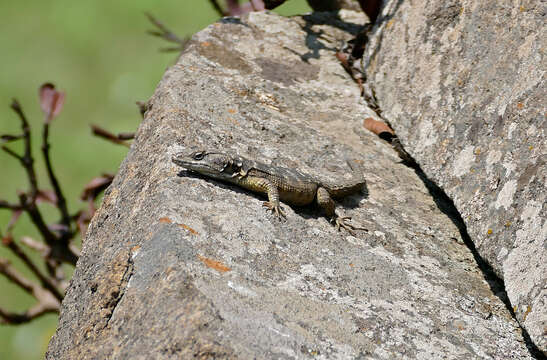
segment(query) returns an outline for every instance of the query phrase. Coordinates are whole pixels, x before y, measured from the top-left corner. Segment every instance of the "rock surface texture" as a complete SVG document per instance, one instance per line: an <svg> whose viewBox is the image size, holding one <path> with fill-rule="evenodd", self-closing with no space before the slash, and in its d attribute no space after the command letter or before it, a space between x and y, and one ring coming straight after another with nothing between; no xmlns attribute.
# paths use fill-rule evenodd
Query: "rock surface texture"
<svg viewBox="0 0 547 360"><path fill-rule="evenodd" d="M384 9L383 19L366 60L368 78L376 90L380 106L405 146L422 167L426 174L452 198L466 224L471 238L480 254L504 280L508 297L519 321L540 349L547 352L547 129L546 62L544 56L547 44L546 5L544 1L457 1L418 1L390 1Z"/></svg>
<svg viewBox="0 0 547 360"><path fill-rule="evenodd" d="M60 324L47 352L47 359L369 359L436 358L461 359L531 359L520 328L496 293L496 284L486 282L454 219L442 212L443 207L413 170L403 165L389 145L362 128L362 120L374 114L363 101L358 89L333 55L342 41L351 39L366 19L357 13L342 11L339 17L326 13L287 18L265 13L253 13L238 19L226 18L196 34L176 64L168 70L149 103L149 109L129 153L92 222L69 290L63 304ZM352 221L369 229L353 235L337 231L315 208L292 208L283 204L288 219L280 221L262 208L262 197L230 185L188 174L171 163L173 153L214 148L280 166L289 167L319 178L342 178L350 174L346 160L362 169L368 184L364 191L340 202L339 213L353 217Z"/></svg>

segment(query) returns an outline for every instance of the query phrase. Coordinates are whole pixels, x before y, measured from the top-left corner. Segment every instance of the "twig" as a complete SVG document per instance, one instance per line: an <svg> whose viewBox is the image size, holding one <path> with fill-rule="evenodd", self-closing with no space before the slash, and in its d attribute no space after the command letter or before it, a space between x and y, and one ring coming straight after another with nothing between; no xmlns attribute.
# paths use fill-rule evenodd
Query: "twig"
<svg viewBox="0 0 547 360"><path fill-rule="evenodd" d="M3 244L11 250L16 256L22 260L25 264L35 275L39 279L43 286L53 294L57 299L62 300L63 296L59 291L56 286L51 280L51 279L42 274L40 270L36 266L24 252L13 240L8 234L7 236L3 238ZM26 288L20 284L17 284L24 288Z"/></svg>
<svg viewBox="0 0 547 360"><path fill-rule="evenodd" d="M16 112L19 117L21 121L23 133L24 147L24 155L17 157L21 162L25 169L27 173L31 188L30 193L31 202L35 201L38 190L36 174L34 169L31 148L31 136L30 127L26 118L19 103L16 99L13 99L11 105L12 110Z"/></svg>
<svg viewBox="0 0 547 360"><path fill-rule="evenodd" d="M94 135L100 137L116 144L124 145L125 146L129 147L129 143L128 145L124 140L129 137L129 138L133 138L135 136L130 136L126 133L121 133L123 134L116 135L96 125L92 124L91 123L92 132Z"/></svg>
<svg viewBox="0 0 547 360"><path fill-rule="evenodd" d="M50 248L48 246L41 242L37 241L33 239L28 236L22 236L20 240L22 244L23 244L29 248L36 251L42 255L42 257L46 257L49 252Z"/></svg>
<svg viewBox="0 0 547 360"><path fill-rule="evenodd" d="M13 210L20 210L22 209L21 205L17 204L13 204L8 202L4 200L0 200L0 208L10 209Z"/></svg>
<svg viewBox="0 0 547 360"><path fill-rule="evenodd" d="M59 308L40 302L23 313L17 313L9 312L5 310L0 307L0 324L9 324L14 325L26 323L31 321L39 317L48 313L59 313Z"/></svg>
<svg viewBox="0 0 547 360"><path fill-rule="evenodd" d="M266 9L271 10L283 4L286 0L265 0L263 1Z"/></svg>
<svg viewBox="0 0 547 360"><path fill-rule="evenodd" d="M24 136L22 135L15 135L4 134L0 135L0 140L3 142L9 142L17 140L22 138Z"/></svg>
<svg viewBox="0 0 547 360"><path fill-rule="evenodd" d="M16 153L12 150L9 148L5 146L2 146L2 150L3 150L10 155L19 161L20 161L23 165L24 161L23 157Z"/></svg>
<svg viewBox="0 0 547 360"><path fill-rule="evenodd" d="M60 301L47 290L32 282L16 271L7 259L0 258L0 273L4 274L8 279L27 291L38 300L38 303L24 313L12 313L0 308L0 323L13 324L19 324L27 322L47 313L58 313L60 308Z"/></svg>
<svg viewBox="0 0 547 360"><path fill-rule="evenodd" d="M213 7L221 17L228 15L223 11L221 7L218 3L217 0L209 0L209 1Z"/></svg>
<svg viewBox="0 0 547 360"><path fill-rule="evenodd" d="M30 127L19 103L15 98L10 105L12 109L18 116L21 121L21 125L23 133L22 137L24 141L24 156L19 155L5 146L1 146L3 150L18 160L26 171L30 186L29 194L31 198L28 198L26 194L20 194L20 207L27 212L35 225L39 230L48 244L52 244L56 241L56 237L48 228L43 219L41 214L36 206L36 200L38 193L38 188L36 174L34 167L34 161L32 157L31 146L31 136Z"/></svg>
<svg viewBox="0 0 547 360"><path fill-rule="evenodd" d="M148 112L148 103L146 102L140 101L136 101L136 105L138 106L139 110L140 113L144 120L144 117L147 110Z"/></svg>
<svg viewBox="0 0 547 360"><path fill-rule="evenodd" d="M49 140L49 122L45 122L43 126L42 141L42 150L44 158L49 179L52 186L55 192L57 199L57 205L62 217L61 221L69 230L65 236L62 236L60 240L65 243L68 243L68 240L72 237L70 229L71 226L70 217L67 207L66 200L55 175L53 169L50 159L49 152L50 147Z"/></svg>
<svg viewBox="0 0 547 360"><path fill-rule="evenodd" d="M118 133L117 137L121 140L131 140L135 138L135 133L133 132L128 132L124 133Z"/></svg>
<svg viewBox="0 0 547 360"><path fill-rule="evenodd" d="M57 239L57 237L51 232L40 213L36 205L35 201L29 200L25 193L19 195L21 207L27 212L33 223L42 235L45 241L48 245L53 246Z"/></svg>
<svg viewBox="0 0 547 360"><path fill-rule="evenodd" d="M165 25L158 20L149 13L145 13L149 21L160 31L152 30L147 31L147 33L154 36L159 37L169 42L178 44L176 47L164 48L160 50L164 52L179 51L183 51L190 38L191 37L180 38L174 33L168 29Z"/></svg>
<svg viewBox="0 0 547 360"><path fill-rule="evenodd" d="M33 285L31 281L27 279L22 275L18 273L7 259L0 258L0 273L4 274L8 279L20 287L28 292L32 292Z"/></svg>

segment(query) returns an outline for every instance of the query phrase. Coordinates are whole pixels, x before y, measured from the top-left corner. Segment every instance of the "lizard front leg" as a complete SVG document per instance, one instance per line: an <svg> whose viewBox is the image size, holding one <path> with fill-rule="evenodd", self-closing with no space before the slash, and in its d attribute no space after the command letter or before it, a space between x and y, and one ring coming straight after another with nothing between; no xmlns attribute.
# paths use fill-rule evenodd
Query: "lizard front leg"
<svg viewBox="0 0 547 360"><path fill-rule="evenodd" d="M317 190L316 201L319 206L323 208L327 216L330 220L336 227L339 232L341 227L348 231L351 235L355 235L354 230L367 230L367 229L351 225L346 221L351 219L351 217L341 217L336 214L335 209L335 204L328 191L324 187L319 187Z"/></svg>
<svg viewBox="0 0 547 360"><path fill-rule="evenodd" d="M286 216L280 205L279 197L279 193L277 187L269 180L265 178L252 176L244 176L245 186L246 187L257 192L266 193L268 197L268 201L264 202L263 206L274 213L277 217L281 217L285 218Z"/></svg>

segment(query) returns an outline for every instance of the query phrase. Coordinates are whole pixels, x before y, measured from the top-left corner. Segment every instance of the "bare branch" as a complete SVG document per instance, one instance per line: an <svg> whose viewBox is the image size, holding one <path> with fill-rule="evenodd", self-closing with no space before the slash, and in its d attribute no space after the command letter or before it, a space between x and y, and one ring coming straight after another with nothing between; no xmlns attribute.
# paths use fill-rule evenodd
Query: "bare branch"
<svg viewBox="0 0 547 360"><path fill-rule="evenodd" d="M140 114L144 118L146 111L148 111L148 103L143 101L136 101L136 105L138 106Z"/></svg>
<svg viewBox="0 0 547 360"><path fill-rule="evenodd" d="M159 37L171 43L175 43L179 46L164 49L161 51L182 51L190 39L190 37L186 37L182 39L175 34L171 31L162 23L154 17L149 13L145 13L145 14L149 20L159 31L153 30L149 30L148 33L154 36Z"/></svg>
<svg viewBox="0 0 547 360"><path fill-rule="evenodd" d="M15 269L7 259L0 258L0 272L7 278L21 288L30 293L32 293L33 286L34 284L29 280L15 270Z"/></svg>
<svg viewBox="0 0 547 360"><path fill-rule="evenodd" d="M32 261L20 247L13 240L9 234L2 239L3 244L11 250L33 273L40 281L44 287L52 293L57 299L62 300L63 296L51 279L42 274L42 273L36 266Z"/></svg>
<svg viewBox="0 0 547 360"><path fill-rule="evenodd" d="M22 236L20 240L22 244L23 244L29 248L36 251L41 254L42 257L46 257L49 252L50 252L50 248L48 246L41 242L35 240L28 236Z"/></svg>
<svg viewBox="0 0 547 360"><path fill-rule="evenodd" d="M16 156L21 162L27 173L27 176L31 187L30 194L31 202L34 202L38 190L36 174L34 169L33 162L31 147L31 136L30 127L28 122L22 110L22 107L16 99L13 99L11 106L12 110L20 117L23 132L24 148L24 156Z"/></svg>
<svg viewBox="0 0 547 360"><path fill-rule="evenodd" d="M59 313L61 307L54 307L49 304L39 302L27 311L23 313L17 313L9 312L5 310L0 307L0 324L5 324L16 325L29 322L39 317L48 313Z"/></svg>
<svg viewBox="0 0 547 360"><path fill-rule="evenodd" d="M0 135L0 140L5 143L17 140L22 138L24 136L22 135L18 135L2 134L4 135Z"/></svg>
<svg viewBox="0 0 547 360"><path fill-rule="evenodd" d="M131 140L135 138L135 133L133 132L129 132L125 133L118 133L118 139L123 140Z"/></svg>
<svg viewBox="0 0 547 360"><path fill-rule="evenodd" d="M65 197L63 193L56 177L54 173L49 154L50 145L49 142L49 122L45 122L43 126L42 141L42 150L44 158L49 179L57 198L57 206L61 214L61 222L68 228L70 234L70 217L67 206ZM66 243L71 236L68 234L60 238Z"/></svg>
<svg viewBox="0 0 547 360"><path fill-rule="evenodd" d="M0 200L0 208L2 208L14 210L20 210L23 208L18 204L13 204L8 202L4 200Z"/></svg>
<svg viewBox="0 0 547 360"><path fill-rule="evenodd" d="M220 5L218 4L217 0L209 0L209 1L217 13L222 17L227 15L222 9Z"/></svg>
<svg viewBox="0 0 547 360"><path fill-rule="evenodd" d="M38 192L36 173L33 165L34 161L31 150L31 134L29 124L24 114L21 106L17 100L13 99L11 106L12 110L17 114L20 119L23 132L24 148L24 155L20 156L7 147L3 146L2 149L19 160L26 171L30 186L29 197L25 194L19 194L20 202L20 207L28 213L32 221L44 237L44 240L51 246L57 239L55 235L51 232L45 223L41 214L36 205L36 200Z"/></svg>
<svg viewBox="0 0 547 360"><path fill-rule="evenodd" d="M7 147L6 146L2 146L2 150L3 150L10 155L15 158L22 163L24 162L24 161L23 157L13 151Z"/></svg>
<svg viewBox="0 0 547 360"><path fill-rule="evenodd" d="M122 134L116 135L96 125L92 124L91 125L93 135L100 137L116 144L124 145L125 146L129 147L129 144L125 142L123 136L121 136Z"/></svg>
<svg viewBox="0 0 547 360"><path fill-rule="evenodd" d="M38 317L47 313L58 313L60 308L60 300L55 297L47 290L34 283L27 279L22 275L12 266L8 260L0 258L0 273L4 275L10 280L29 293L38 300L38 303L24 313L13 313L0 308L0 323L11 324L19 324L30 321Z"/></svg>
<svg viewBox="0 0 547 360"><path fill-rule="evenodd" d="M57 238L50 230L40 213L36 205L35 201L33 202L27 198L26 194L22 193L24 194L19 194L20 202L20 206L28 213L30 218L33 223L43 236L46 243L51 246L56 242Z"/></svg>

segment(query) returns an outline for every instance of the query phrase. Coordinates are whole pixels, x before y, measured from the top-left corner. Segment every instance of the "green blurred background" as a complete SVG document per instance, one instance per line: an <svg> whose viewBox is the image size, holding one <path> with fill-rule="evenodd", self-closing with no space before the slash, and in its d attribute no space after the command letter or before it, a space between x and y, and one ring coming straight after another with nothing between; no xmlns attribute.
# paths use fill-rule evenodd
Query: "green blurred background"
<svg viewBox="0 0 547 360"><path fill-rule="evenodd" d="M20 134L20 122L9 107L12 97L19 100L33 128L33 149L41 187L49 189L39 147L42 119L37 92L43 82L52 82L61 90L66 92L65 106L60 116L54 120L50 131L51 155L53 166L67 198L70 211L73 213L85 205L78 200L82 188L91 178L103 172L115 173L126 152L126 148L108 143L90 134L89 124L96 124L115 133L135 131L141 119L135 101L149 99L166 68L176 61L177 53L161 53L157 50L170 44L146 34L146 30L152 29L143 12L150 12L180 37L197 32L219 18L207 0L125 0L111 1L27 0L23 1L1 0L0 7L0 134ZM57 324L57 316L47 315L28 324L17 326L0 325L0 359L42 359ZM16 189L27 189L27 180L20 165L5 153L0 151L0 199L16 202ZM0 306L11 311L24 311L35 302L33 298L0 276ZM285 16L309 11L305 0L291 0L275 11ZM15 239L22 235L39 237L24 215L14 231ZM28 271L4 248L0 246L0 256L10 259L19 271L32 278ZM0 229L4 232L11 213L0 209ZM56 219L59 214L49 211L46 204L43 209L48 220ZM8 144L13 150L21 151L21 144Z"/></svg>

